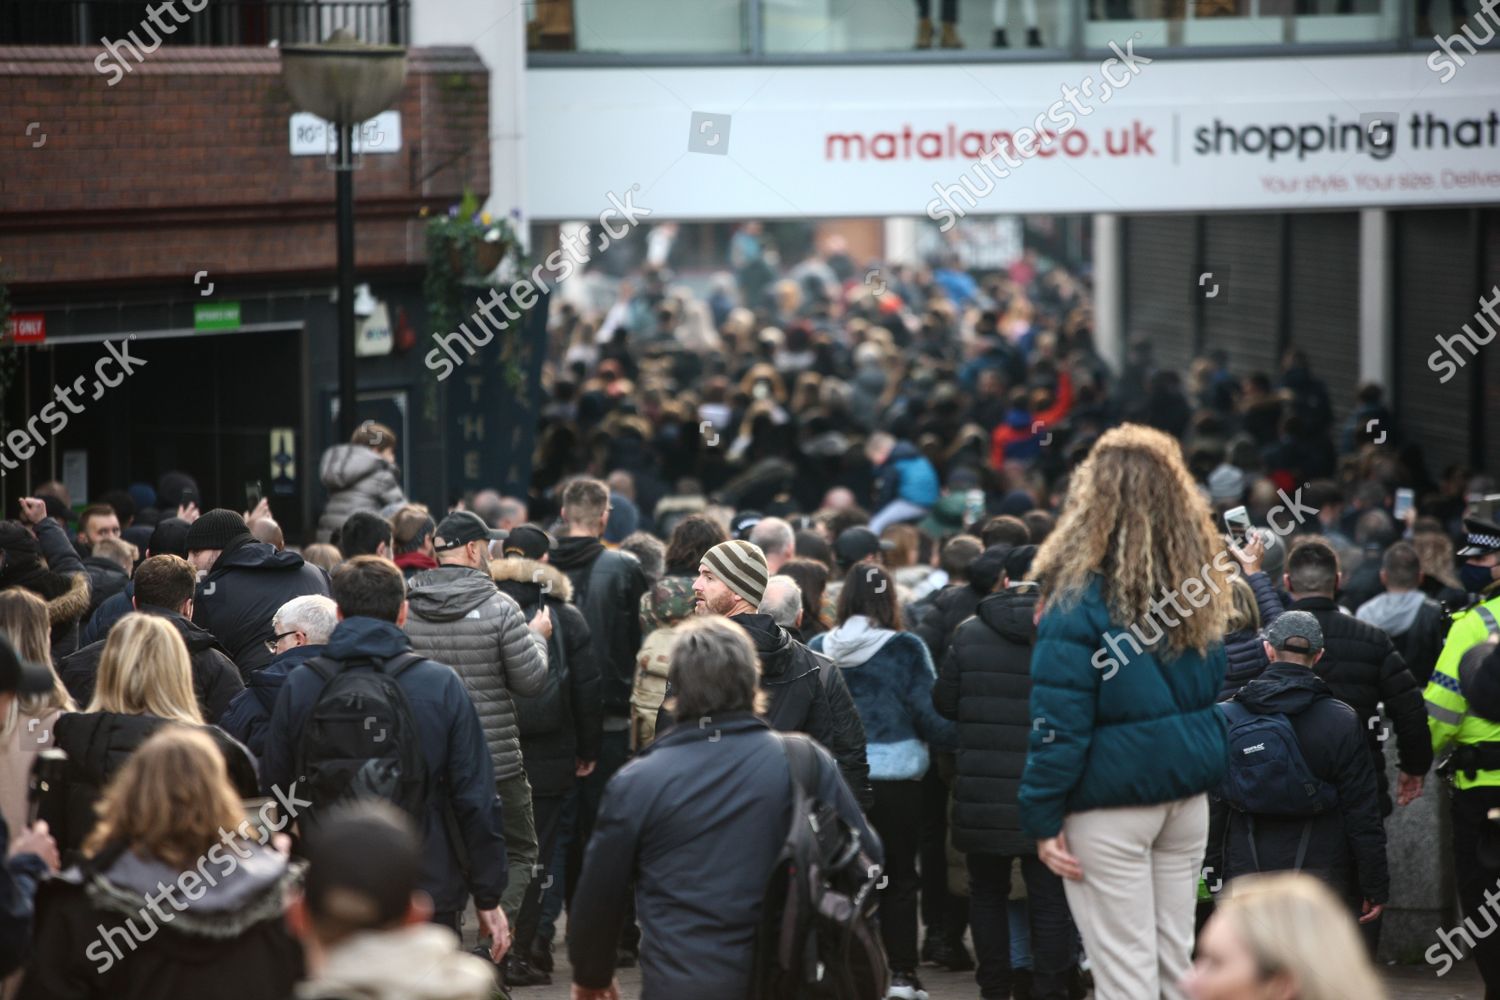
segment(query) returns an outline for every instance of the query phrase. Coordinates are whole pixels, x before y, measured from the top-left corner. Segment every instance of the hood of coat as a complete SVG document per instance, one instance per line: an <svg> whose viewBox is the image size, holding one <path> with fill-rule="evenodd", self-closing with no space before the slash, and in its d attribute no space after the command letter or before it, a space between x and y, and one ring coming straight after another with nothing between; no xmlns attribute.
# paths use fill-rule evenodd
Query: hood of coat
<svg viewBox="0 0 1500 1000"><path fill-rule="evenodd" d="M173 625L182 637L190 654L209 649L217 649L228 657L228 653L212 634L181 615L164 608L145 604L137 609L141 613L163 618Z"/></svg>
<svg viewBox="0 0 1500 1000"><path fill-rule="evenodd" d="M566 573L588 566L605 548L600 539L592 537L571 536L558 539L558 544L551 554L551 562Z"/></svg>
<svg viewBox="0 0 1500 1000"><path fill-rule="evenodd" d="M87 573L79 573L70 577L67 589L60 594L47 600L49 624L53 626L78 620L88 613L91 589Z"/></svg>
<svg viewBox="0 0 1500 1000"><path fill-rule="evenodd" d="M561 570L551 564L528 559L514 558L503 558L490 561L490 577L498 584L509 584L504 589L524 605L529 606L537 603L543 593L552 598L570 603L574 597L571 581ZM520 600L523 593L527 600Z"/></svg>
<svg viewBox="0 0 1500 1000"><path fill-rule="evenodd" d="M99 556L89 555L82 560L85 567L106 576L128 579L129 575L123 568L113 561Z"/></svg>
<svg viewBox="0 0 1500 1000"><path fill-rule="evenodd" d="M497 589L489 574L475 568L456 566L442 566L417 574L408 581L409 613L429 621L453 621L463 618L496 595Z"/></svg>
<svg viewBox="0 0 1500 1000"><path fill-rule="evenodd" d="M350 443L331 446L324 454L320 464L320 479L323 485L330 490L345 490L390 464L368 446Z"/></svg>
<svg viewBox="0 0 1500 1000"><path fill-rule="evenodd" d="M322 654L326 648L324 644L307 643L290 649L279 655L263 668L251 672L245 680L246 688L260 688L279 689L286 677L293 669Z"/></svg>
<svg viewBox="0 0 1500 1000"><path fill-rule="evenodd" d="M287 550L279 551L269 543L250 540L248 535L241 537L248 539L231 549L226 549L214 564L208 576L211 579L230 569L237 569L257 571L281 571L298 569L304 565L304 558L298 553Z"/></svg>
<svg viewBox="0 0 1500 1000"><path fill-rule="evenodd" d="M1356 617L1380 628L1393 637L1405 633L1411 628L1427 598L1419 589L1397 593L1387 592L1374 597L1359 607Z"/></svg>
<svg viewBox="0 0 1500 1000"><path fill-rule="evenodd" d="M1011 642L1024 645L1032 645L1036 640L1035 610L1040 597L1037 584L1027 583L991 595L981 600L976 609L976 615L988 626L1001 636Z"/></svg>
<svg viewBox="0 0 1500 1000"><path fill-rule="evenodd" d="M831 657L842 668L859 666L875 656L884 645L898 633L873 625L865 615L853 615L845 622L823 636L822 652Z"/></svg>
<svg viewBox="0 0 1500 1000"><path fill-rule="evenodd" d="M355 616L340 621L325 647L325 652L330 658L342 661L366 657L384 661L411 650L410 638L402 629L391 622L369 617Z"/></svg>
<svg viewBox="0 0 1500 1000"><path fill-rule="evenodd" d="M791 665L791 656L793 649L793 637L768 614L746 613L728 618L744 630L754 644L761 666L762 679L767 682L774 682L786 674Z"/></svg>
<svg viewBox="0 0 1500 1000"><path fill-rule="evenodd" d="M322 969L313 977L299 986L296 995L301 1000L459 1000L488 1000L495 985L492 965L462 950L451 930L434 924L416 924L395 930L360 934L347 939L331 950Z"/></svg>
<svg viewBox="0 0 1500 1000"><path fill-rule="evenodd" d="M259 844L233 839L215 852L211 846L197 866L183 870L153 857L144 857L125 849L100 869L84 872L83 879L90 901L99 908L137 919L150 912L146 897L160 897L162 885L177 888L157 903L163 913L169 914L172 930L191 937L221 939L235 937L257 923L282 918L285 891L299 874L284 854Z"/></svg>
<svg viewBox="0 0 1500 1000"><path fill-rule="evenodd" d="M1242 688L1234 699L1256 714L1278 713L1295 716L1319 699L1332 697L1332 693L1324 680L1302 665L1284 662L1272 662L1260 675Z"/></svg>

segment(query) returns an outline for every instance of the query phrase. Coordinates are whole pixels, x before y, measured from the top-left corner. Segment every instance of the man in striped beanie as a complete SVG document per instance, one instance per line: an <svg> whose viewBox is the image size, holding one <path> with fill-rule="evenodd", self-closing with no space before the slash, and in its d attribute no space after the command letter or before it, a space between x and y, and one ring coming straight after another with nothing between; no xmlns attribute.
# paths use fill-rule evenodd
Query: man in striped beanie
<svg viewBox="0 0 1500 1000"><path fill-rule="evenodd" d="M729 540L716 545L703 556L700 565L700 573L692 587L695 597L695 613L701 615L719 615L731 617L758 611L769 577L767 561L761 549L750 542L739 540Z"/></svg>

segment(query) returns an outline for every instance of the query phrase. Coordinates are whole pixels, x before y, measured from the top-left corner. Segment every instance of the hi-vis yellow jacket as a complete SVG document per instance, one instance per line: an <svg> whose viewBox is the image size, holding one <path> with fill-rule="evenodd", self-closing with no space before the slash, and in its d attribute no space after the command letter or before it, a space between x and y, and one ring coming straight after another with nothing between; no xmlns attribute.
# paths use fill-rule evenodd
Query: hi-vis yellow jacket
<svg viewBox="0 0 1500 1000"><path fill-rule="evenodd" d="M1500 594L1488 600L1456 614L1430 681L1424 693L1434 754L1440 756L1453 745L1470 745L1487 742L1500 742L1500 722L1470 714L1460 681L1460 662L1467 651L1500 626ZM1462 773L1454 774L1455 787L1461 790L1481 786L1500 786L1500 770L1477 771L1472 777Z"/></svg>

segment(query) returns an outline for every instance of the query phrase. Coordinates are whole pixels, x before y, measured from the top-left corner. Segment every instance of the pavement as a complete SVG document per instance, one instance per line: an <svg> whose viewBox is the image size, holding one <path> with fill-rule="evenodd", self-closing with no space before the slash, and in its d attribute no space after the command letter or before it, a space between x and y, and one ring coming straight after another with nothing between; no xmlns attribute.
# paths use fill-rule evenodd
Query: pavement
<svg viewBox="0 0 1500 1000"><path fill-rule="evenodd" d="M1390 1000L1483 1000L1484 989L1473 962L1467 961L1456 964L1446 976L1438 977L1433 966L1387 966L1381 971ZM978 994L971 972L955 973L928 967L918 972L930 1000L977 1000ZM570 1000L570 979L565 951L559 946L555 959L557 966L553 974L554 985L517 988L512 989L512 1000ZM622 1000L640 1000L640 970L632 968L619 971L620 993ZM1352 997L1348 1000L1369 1000Z"/></svg>

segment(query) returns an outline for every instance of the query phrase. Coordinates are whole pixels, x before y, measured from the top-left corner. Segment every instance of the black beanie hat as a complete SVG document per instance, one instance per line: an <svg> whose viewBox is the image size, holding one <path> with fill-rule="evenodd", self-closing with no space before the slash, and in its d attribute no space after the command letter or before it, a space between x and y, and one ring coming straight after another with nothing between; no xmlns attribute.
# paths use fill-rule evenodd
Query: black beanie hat
<svg viewBox="0 0 1500 1000"><path fill-rule="evenodd" d="M201 515L188 529L186 537L186 551L224 549L237 538L248 535L249 531L241 514L228 509L218 508Z"/></svg>

